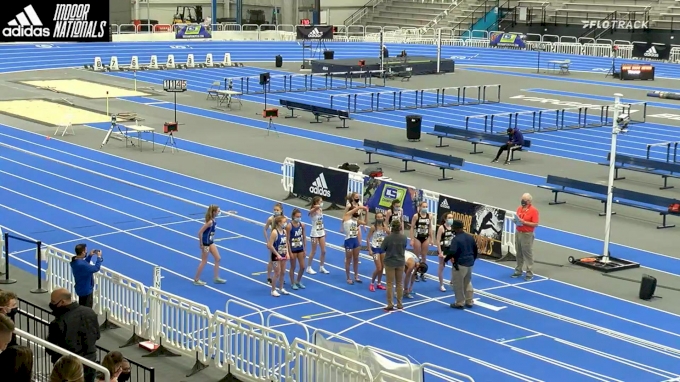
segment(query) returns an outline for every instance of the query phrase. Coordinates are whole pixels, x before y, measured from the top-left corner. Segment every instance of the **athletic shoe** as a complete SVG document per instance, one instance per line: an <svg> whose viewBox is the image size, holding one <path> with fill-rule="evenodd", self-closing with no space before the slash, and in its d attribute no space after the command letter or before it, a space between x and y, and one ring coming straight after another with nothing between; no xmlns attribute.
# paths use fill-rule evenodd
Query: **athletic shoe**
<svg viewBox="0 0 680 382"><path fill-rule="evenodd" d="M404 294L404 298L411 299L415 298L414 297L413 294L409 293L405 293L407 294Z"/></svg>
<svg viewBox="0 0 680 382"><path fill-rule="evenodd" d="M305 289L305 286L301 283L297 283L296 286L300 289Z"/></svg>
<svg viewBox="0 0 680 382"><path fill-rule="evenodd" d="M516 272L512 274L511 277L513 278L517 278L523 275L522 274L521 272Z"/></svg>
<svg viewBox="0 0 680 382"><path fill-rule="evenodd" d="M446 289L442 284L439 289L441 292L446 292Z"/></svg>
<svg viewBox="0 0 680 382"><path fill-rule="evenodd" d="M216 278L215 280L214 278L214 283L217 284L225 284L226 282L226 280L221 278Z"/></svg>
<svg viewBox="0 0 680 382"><path fill-rule="evenodd" d="M271 278L267 278L267 283L271 285L272 281L272 279Z"/></svg>
<svg viewBox="0 0 680 382"><path fill-rule="evenodd" d="M287 295L291 294L284 288L282 288L279 290L282 295Z"/></svg>
<svg viewBox="0 0 680 382"><path fill-rule="evenodd" d="M381 284L378 284L376 288L380 290L386 290L386 287Z"/></svg>
<svg viewBox="0 0 680 382"><path fill-rule="evenodd" d="M271 292L271 296L276 297L280 297L280 293L279 295L278 291L274 290L272 291Z"/></svg>
<svg viewBox="0 0 680 382"><path fill-rule="evenodd" d="M202 286L206 285L206 282L205 282L201 280L195 280L194 279L193 284L197 286Z"/></svg>
<svg viewBox="0 0 680 382"><path fill-rule="evenodd" d="M374 284L370 284L369 287L369 291L374 292L375 292L375 288Z"/></svg>
<svg viewBox="0 0 680 382"><path fill-rule="evenodd" d="M426 282L427 281L425 275L421 275L420 279L422 282Z"/></svg>
<svg viewBox="0 0 680 382"><path fill-rule="evenodd" d="M291 288L294 290L298 290L298 288L297 284L292 284Z"/></svg>
<svg viewBox="0 0 680 382"><path fill-rule="evenodd" d="M530 281L534 278L533 277L532 275L529 275L525 276L524 280L526 281Z"/></svg>
<svg viewBox="0 0 680 382"><path fill-rule="evenodd" d="M321 266L319 269L320 272L324 274L328 274L331 273L324 268L326 267Z"/></svg>
<svg viewBox="0 0 680 382"><path fill-rule="evenodd" d="M317 272L312 269L311 266L308 266L306 270L306 274L307 273L311 275L313 275L317 273Z"/></svg>

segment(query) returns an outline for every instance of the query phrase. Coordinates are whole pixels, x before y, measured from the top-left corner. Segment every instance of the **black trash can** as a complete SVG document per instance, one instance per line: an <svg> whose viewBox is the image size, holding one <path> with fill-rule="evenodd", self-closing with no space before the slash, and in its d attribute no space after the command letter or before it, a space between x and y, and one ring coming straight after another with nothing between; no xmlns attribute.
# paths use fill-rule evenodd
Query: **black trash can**
<svg viewBox="0 0 680 382"><path fill-rule="evenodd" d="M407 139L410 141L419 141L421 137L422 116L418 115L407 115L406 118L406 129Z"/></svg>
<svg viewBox="0 0 680 382"><path fill-rule="evenodd" d="M334 58L334 51L330 50L325 50L323 53L324 59L327 60L333 60Z"/></svg>
<svg viewBox="0 0 680 382"><path fill-rule="evenodd" d="M277 68L281 68L283 63L283 59L281 55L277 55L275 58L275 65Z"/></svg>

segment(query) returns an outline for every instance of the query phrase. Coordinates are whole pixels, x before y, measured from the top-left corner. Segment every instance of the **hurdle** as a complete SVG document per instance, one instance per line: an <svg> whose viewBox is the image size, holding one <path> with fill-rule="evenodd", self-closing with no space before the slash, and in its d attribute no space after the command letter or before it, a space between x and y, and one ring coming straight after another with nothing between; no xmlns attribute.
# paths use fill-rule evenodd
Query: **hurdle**
<svg viewBox="0 0 680 382"><path fill-rule="evenodd" d="M666 162L673 163L677 163L677 152L678 146L680 142L676 141L672 142L662 142L650 144L646 144L646 159L650 159L651 154L651 150L656 147L666 147Z"/></svg>

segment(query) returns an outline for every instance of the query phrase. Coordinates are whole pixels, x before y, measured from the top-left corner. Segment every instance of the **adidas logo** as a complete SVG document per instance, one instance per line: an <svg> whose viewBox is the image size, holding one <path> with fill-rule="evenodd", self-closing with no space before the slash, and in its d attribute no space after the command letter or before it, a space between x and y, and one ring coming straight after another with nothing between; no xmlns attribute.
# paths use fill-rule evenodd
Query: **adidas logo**
<svg viewBox="0 0 680 382"><path fill-rule="evenodd" d="M657 51L655 46L651 46L644 54L644 57L655 58L659 58L659 55Z"/></svg>
<svg viewBox="0 0 680 382"><path fill-rule="evenodd" d="M307 37L310 38L321 38L323 35L323 33L316 28L314 28L308 35Z"/></svg>
<svg viewBox="0 0 680 382"><path fill-rule="evenodd" d="M324 174L322 172L312 184L309 189L310 193L325 197L330 197L331 193L328 189Z"/></svg>
<svg viewBox="0 0 680 382"><path fill-rule="evenodd" d="M445 200L447 199L443 200L441 204L440 203L440 208L450 209L449 205L447 200Z"/></svg>
<svg viewBox="0 0 680 382"><path fill-rule="evenodd" d="M8 26L2 30L2 35L5 37L50 37L50 28L44 28L41 19L40 19L31 4L29 5L12 20L8 22Z"/></svg>

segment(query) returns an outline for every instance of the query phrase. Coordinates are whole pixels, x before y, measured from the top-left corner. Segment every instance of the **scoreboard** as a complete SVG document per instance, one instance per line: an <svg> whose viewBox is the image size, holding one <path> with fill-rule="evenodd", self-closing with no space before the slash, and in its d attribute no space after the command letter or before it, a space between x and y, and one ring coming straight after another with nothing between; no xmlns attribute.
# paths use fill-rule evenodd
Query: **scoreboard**
<svg viewBox="0 0 680 382"><path fill-rule="evenodd" d="M183 92L187 91L187 81L185 80L173 79L175 80L169 79L167 80L163 80L163 85L164 91L169 92Z"/></svg>
<svg viewBox="0 0 680 382"><path fill-rule="evenodd" d="M655 74L655 70L654 66L647 64L622 64L620 70L620 79L623 80L654 80Z"/></svg>

